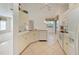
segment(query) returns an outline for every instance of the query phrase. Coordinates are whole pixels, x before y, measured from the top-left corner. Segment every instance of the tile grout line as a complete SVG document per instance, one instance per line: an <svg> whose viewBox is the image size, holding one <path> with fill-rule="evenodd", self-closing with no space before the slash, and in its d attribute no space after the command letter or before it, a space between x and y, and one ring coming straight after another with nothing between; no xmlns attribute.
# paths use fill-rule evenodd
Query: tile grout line
<svg viewBox="0 0 79 59"><path fill-rule="evenodd" d="M66 56L67 54L61 46L58 40L57 41L60 47L64 53Z"/></svg>
<svg viewBox="0 0 79 59"><path fill-rule="evenodd" d="M23 55L22 54L31 44L39 42L38 40L33 42L32 42L27 45L19 54L19 55Z"/></svg>
<svg viewBox="0 0 79 59"><path fill-rule="evenodd" d="M33 42L32 42L27 45L19 54L19 55L23 55L21 54L31 45L38 42L47 42L47 40L38 40Z"/></svg>

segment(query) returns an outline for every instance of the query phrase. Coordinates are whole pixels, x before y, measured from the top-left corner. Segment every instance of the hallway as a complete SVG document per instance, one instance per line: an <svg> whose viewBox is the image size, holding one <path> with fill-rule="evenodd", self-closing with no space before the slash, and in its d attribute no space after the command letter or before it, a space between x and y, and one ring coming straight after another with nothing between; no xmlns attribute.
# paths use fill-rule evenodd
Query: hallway
<svg viewBox="0 0 79 59"><path fill-rule="evenodd" d="M48 38L47 41L43 42L38 41L38 42L33 43L33 44L29 45L30 46L25 49L25 51L22 53L22 55L64 55L65 54L61 48L58 42L58 41L55 41L53 40L55 42L51 43L52 42L52 39L56 39L56 38L54 38L54 35L51 34L50 35L48 35ZM30 32L31 34L27 36L29 36L32 35L31 37L29 37L30 39L34 37L34 35L33 35L33 31L32 32ZM44 34L45 32L44 31L36 31L38 35L38 32L40 32L42 34L43 33ZM42 39L42 36L40 35L40 38L37 37L34 38L40 40L40 38ZM47 36L44 36L44 38ZM49 38L51 37L52 39ZM51 36L52 36L52 37ZM45 39L44 39L45 40ZM49 40L50 39L50 40Z"/></svg>
<svg viewBox="0 0 79 59"><path fill-rule="evenodd" d="M67 4L63 3L59 4L43 4L37 3L39 4L34 4L28 3L30 4L24 3L26 4L20 3L22 4L17 4L15 5L16 9L15 7L15 12L14 19L17 20L13 22L14 26L13 27L14 33L13 31L14 43L14 54L25 55L45 55L43 54L50 55L66 55L64 54L70 55L74 55L79 54L79 49L78 51L79 43L78 45L79 39L79 21L78 23L79 17L79 8L77 8L78 4L77 5L73 4ZM54 32L58 34L56 35L55 35L51 32ZM19 5L19 9L18 11L18 7ZM72 7L73 5L73 9Z"/></svg>

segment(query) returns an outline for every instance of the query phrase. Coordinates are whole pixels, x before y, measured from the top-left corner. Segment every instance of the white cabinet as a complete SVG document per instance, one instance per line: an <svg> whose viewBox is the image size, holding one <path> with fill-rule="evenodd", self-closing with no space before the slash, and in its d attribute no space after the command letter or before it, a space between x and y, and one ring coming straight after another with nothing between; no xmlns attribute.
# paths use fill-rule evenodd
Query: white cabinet
<svg viewBox="0 0 79 59"><path fill-rule="evenodd" d="M59 33L59 40L58 40L62 48L63 48L63 43L64 37L64 33Z"/></svg>
<svg viewBox="0 0 79 59"><path fill-rule="evenodd" d="M68 26L66 29L67 32L69 32L66 34L66 33L63 34L63 38L62 38L63 39L63 42L61 43L61 45L64 45L62 46L64 50L66 52L66 54L71 54L72 55L72 54L79 54L78 52L79 52L78 48L79 48L79 45L78 44L79 44L79 37L78 37L79 35L78 35L79 30L78 30L78 25L79 25L79 8L75 8L67 11L66 13L63 14L62 17L60 18L61 19L61 22L62 24L61 25L63 25L63 26ZM62 22L63 22L63 23ZM61 39L61 38L60 39Z"/></svg>
<svg viewBox="0 0 79 59"><path fill-rule="evenodd" d="M63 48L66 53L66 54L70 55L75 54L75 43L72 37L69 36L69 34L64 34L64 37Z"/></svg>
<svg viewBox="0 0 79 59"><path fill-rule="evenodd" d="M70 36L68 33L60 33L60 37L59 35L60 39L59 37L59 42L62 48L65 52L68 56L69 55L76 54L76 47L75 49L76 45L75 47L75 41L73 39L75 38L71 37Z"/></svg>
<svg viewBox="0 0 79 59"><path fill-rule="evenodd" d="M67 53L69 52L69 39L68 34L64 34L63 46L64 51Z"/></svg>

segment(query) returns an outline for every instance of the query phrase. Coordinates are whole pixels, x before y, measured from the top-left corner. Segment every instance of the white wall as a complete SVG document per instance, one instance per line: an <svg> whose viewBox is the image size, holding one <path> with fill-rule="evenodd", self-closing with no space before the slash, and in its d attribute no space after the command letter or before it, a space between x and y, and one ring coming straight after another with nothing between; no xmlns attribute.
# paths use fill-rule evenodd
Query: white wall
<svg viewBox="0 0 79 59"><path fill-rule="evenodd" d="M21 11L19 11L19 29L21 32L26 31L26 27L28 20L28 14L25 13Z"/></svg>
<svg viewBox="0 0 79 59"><path fill-rule="evenodd" d="M26 37L27 35L26 36L27 32L26 31L22 32L19 32L19 26L23 25L26 21L27 23L28 18L27 20L27 15L24 13L20 12L22 13L19 13L18 6L17 2L16 5L15 3L13 8L14 8L13 22L13 43L14 45L13 50L13 54L19 54L26 46L27 45L30 43L27 39ZM22 23L19 22L23 21L22 22ZM31 39L30 41L32 41ZM26 15L26 18L25 16ZM25 33L25 34L24 35L24 33Z"/></svg>
<svg viewBox="0 0 79 59"><path fill-rule="evenodd" d="M12 6L14 6L10 3L4 3L0 4L0 15L6 16L10 16L8 17L12 16L13 13L12 12L10 9L12 9Z"/></svg>
<svg viewBox="0 0 79 59"><path fill-rule="evenodd" d="M30 3L32 4L28 3L30 4L24 4L27 9L29 13L29 19L34 21L34 28L37 29L46 30L47 28L45 23L44 25L44 21L47 17L51 17L54 16L58 14L59 15L67 10L68 6L67 4L49 4L48 3L49 7L47 5L47 8L45 4L39 4L41 3L36 4ZM49 10L48 11L48 9L49 9Z"/></svg>
<svg viewBox="0 0 79 59"><path fill-rule="evenodd" d="M4 33L0 33L0 54L12 54L13 53L12 50L13 46L12 45L13 33L12 31L13 27L12 29L13 25L13 21L12 14L13 14L11 10L10 11L10 7L12 7L12 4L8 4L4 3L6 4L0 4L0 16L10 17L11 18L10 21L11 19L10 23L11 27L10 26L11 31L9 32ZM5 44L4 45L4 43L5 43ZM7 47L7 48L6 49L6 47Z"/></svg>

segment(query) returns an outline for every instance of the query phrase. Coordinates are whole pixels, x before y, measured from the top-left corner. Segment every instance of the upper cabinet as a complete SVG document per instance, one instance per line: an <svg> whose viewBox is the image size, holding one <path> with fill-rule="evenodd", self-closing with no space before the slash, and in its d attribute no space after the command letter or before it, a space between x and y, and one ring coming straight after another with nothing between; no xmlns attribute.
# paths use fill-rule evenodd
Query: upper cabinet
<svg viewBox="0 0 79 59"><path fill-rule="evenodd" d="M68 32L68 38L66 37L65 33L64 36L66 39L64 39L65 41L63 43L64 43L64 49L65 49L65 51L67 51L67 54L79 54L79 50L78 49L79 49L79 46L78 44L79 42L78 39L79 39L78 35L79 36L79 28L78 27L79 27L79 7L78 8L79 4L69 4L69 9L66 12L61 15L61 17L60 17L60 25L64 26ZM67 47L67 50L66 50ZM68 39L68 40L67 39ZM69 50L68 49L69 49Z"/></svg>
<svg viewBox="0 0 79 59"><path fill-rule="evenodd" d="M79 7L79 3L70 3L69 5L69 9L75 8Z"/></svg>

